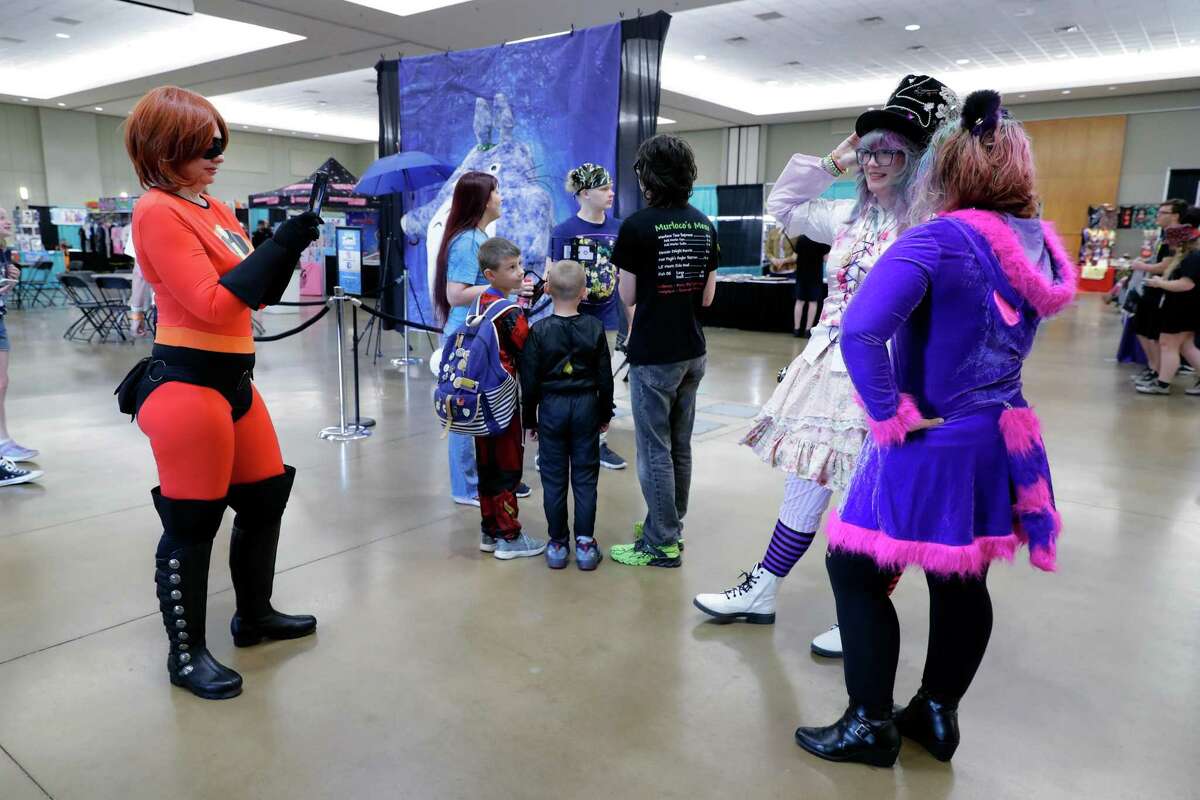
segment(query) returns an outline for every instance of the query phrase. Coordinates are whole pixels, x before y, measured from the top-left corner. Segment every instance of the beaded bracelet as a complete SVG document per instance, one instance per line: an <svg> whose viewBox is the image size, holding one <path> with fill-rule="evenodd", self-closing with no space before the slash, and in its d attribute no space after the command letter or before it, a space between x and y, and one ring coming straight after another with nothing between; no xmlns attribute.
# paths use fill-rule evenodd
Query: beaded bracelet
<svg viewBox="0 0 1200 800"><path fill-rule="evenodd" d="M847 171L841 168L830 153L821 159L821 164L824 169L836 178L842 177Z"/></svg>

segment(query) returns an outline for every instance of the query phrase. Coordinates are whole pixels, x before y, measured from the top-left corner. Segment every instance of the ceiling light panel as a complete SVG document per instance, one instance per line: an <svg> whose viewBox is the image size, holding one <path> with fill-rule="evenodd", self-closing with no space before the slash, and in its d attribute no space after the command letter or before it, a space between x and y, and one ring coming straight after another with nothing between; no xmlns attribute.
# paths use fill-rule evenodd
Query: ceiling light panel
<svg viewBox="0 0 1200 800"><path fill-rule="evenodd" d="M20 30L25 42L0 47L0 84L7 92L47 99L192 66L299 41L305 37L282 31L202 14L180 15L116 0L59 0L55 2L19 4L13 15L5 18L5 28ZM189 42L203 42L202 47L184 46ZM60 20L78 20L81 24L73 25Z"/></svg>
<svg viewBox="0 0 1200 800"><path fill-rule="evenodd" d="M957 0L953 3L937 3L937 26L922 26L917 41L904 28L929 15L930 0L891 0L881 18L863 15L866 4L805 3L804 14L788 14L781 0L741 0L675 12L664 52L662 86L667 90L747 113L763 116L846 109L880 102L907 72L923 72L949 80L962 91L990 85L1002 91L1039 91L1112 84L1200 77L1200 20L1193 0L1163 0L1155 4L1131 4L1124 0L1089 0L1086 22L1074 14L1064 18L1049 0ZM732 54L725 42L736 32L751 37L750 45L727 57L699 64L691 56L700 52ZM786 16L767 25L757 24L756 15L773 8L784 11ZM784 66L781 54L797 52L798 46L805 53L804 64ZM765 77L786 78L782 86L767 86ZM959 58L970 58L967 64L955 65Z"/></svg>
<svg viewBox="0 0 1200 800"><path fill-rule="evenodd" d="M211 97L212 101L230 124L297 131L307 135L318 133L323 136L360 141L375 141L378 134L378 107L373 68L354 71Z"/></svg>
<svg viewBox="0 0 1200 800"><path fill-rule="evenodd" d="M347 0L347 2L381 11L398 16L409 16L427 12L451 6L464 4L473 0Z"/></svg>

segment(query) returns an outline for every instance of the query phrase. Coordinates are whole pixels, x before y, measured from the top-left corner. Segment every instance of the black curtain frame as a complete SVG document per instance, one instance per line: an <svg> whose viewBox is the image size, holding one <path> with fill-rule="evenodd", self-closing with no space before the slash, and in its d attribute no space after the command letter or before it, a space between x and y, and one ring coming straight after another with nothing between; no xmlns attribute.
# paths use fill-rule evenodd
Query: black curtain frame
<svg viewBox="0 0 1200 800"><path fill-rule="evenodd" d="M625 218L644 207L644 201L633 167L639 145L656 133L660 102L660 69L662 53L671 18L668 13L661 11L621 22L622 42L618 134L615 215Z"/></svg>
<svg viewBox="0 0 1200 800"><path fill-rule="evenodd" d="M388 194L380 197L379 233L381 250L380 302L382 312L397 317L403 317L403 287L398 281L405 270L404 255L404 236L401 226L403 211L403 197L397 194ZM376 65L379 112L378 158L394 155L401 150L399 61L380 60ZM391 321L379 320L385 330L395 330L396 326Z"/></svg>

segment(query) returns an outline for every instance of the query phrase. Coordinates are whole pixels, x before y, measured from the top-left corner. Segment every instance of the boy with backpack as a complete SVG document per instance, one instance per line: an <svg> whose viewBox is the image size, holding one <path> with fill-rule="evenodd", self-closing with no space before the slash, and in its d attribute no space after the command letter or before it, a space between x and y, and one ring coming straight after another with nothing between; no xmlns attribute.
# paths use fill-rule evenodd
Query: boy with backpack
<svg viewBox="0 0 1200 800"><path fill-rule="evenodd" d="M521 354L520 365L524 425L539 442L544 503L550 538L545 554L550 569L565 569L570 554L567 503L568 477L575 497L576 566L585 571L595 570L602 557L594 538L600 453L599 435L607 430L613 415L613 380L609 350L603 322L594 316L580 314L580 306L589 292L583 267L575 261L565 260L554 263L547 272L547 286L554 305L554 315L540 320L533 327Z"/></svg>
<svg viewBox="0 0 1200 800"><path fill-rule="evenodd" d="M518 514L517 490L521 481L524 452L516 376L518 359L530 331L524 311L508 297L521 289L524 278L520 249L508 239L493 237L479 246L478 261L489 288L475 301L465 324L452 334L444 346L434 407L448 430L474 435L482 522L480 549L501 560L538 556L546 549L546 542L532 537L523 531Z"/></svg>

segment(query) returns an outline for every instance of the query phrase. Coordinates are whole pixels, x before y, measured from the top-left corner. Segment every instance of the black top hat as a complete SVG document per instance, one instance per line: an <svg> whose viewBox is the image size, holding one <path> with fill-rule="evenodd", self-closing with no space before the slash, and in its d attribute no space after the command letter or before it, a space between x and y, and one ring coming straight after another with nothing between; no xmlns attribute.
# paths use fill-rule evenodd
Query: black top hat
<svg viewBox="0 0 1200 800"><path fill-rule="evenodd" d="M890 130L902 135L921 147L925 147L938 127L958 109L959 101L956 94L944 84L928 75L910 75L904 77L883 108L865 112L856 120L855 131L860 136L880 128Z"/></svg>

